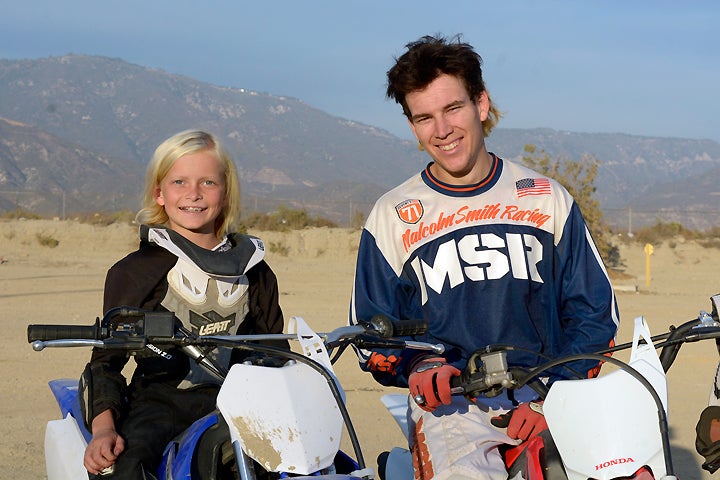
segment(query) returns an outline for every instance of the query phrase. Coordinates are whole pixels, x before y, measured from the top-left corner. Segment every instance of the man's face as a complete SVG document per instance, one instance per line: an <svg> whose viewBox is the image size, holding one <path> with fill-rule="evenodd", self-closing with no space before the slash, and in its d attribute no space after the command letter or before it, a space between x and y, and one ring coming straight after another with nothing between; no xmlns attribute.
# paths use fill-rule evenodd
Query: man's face
<svg viewBox="0 0 720 480"><path fill-rule="evenodd" d="M463 82L460 78L444 74L438 77L424 89L412 92L406 95L405 100L411 115L409 119L410 127L423 148L428 152L435 162L431 167L432 173L442 182L455 185L467 185L480 182L488 173L490 168L490 159L485 148L482 123L488 116L489 102L487 95L483 92L475 102L470 98Z"/></svg>

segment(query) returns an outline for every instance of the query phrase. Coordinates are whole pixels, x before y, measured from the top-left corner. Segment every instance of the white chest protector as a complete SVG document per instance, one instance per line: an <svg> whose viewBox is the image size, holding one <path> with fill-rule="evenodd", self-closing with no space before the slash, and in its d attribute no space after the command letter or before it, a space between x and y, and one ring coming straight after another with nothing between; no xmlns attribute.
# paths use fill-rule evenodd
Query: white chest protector
<svg viewBox="0 0 720 480"><path fill-rule="evenodd" d="M140 233L145 233L147 240L164 248L177 256L178 261L167 274L168 290L160 304L175 315L187 330L199 335L235 335L249 310L249 282L245 273L263 259L265 250L261 239L243 235L225 251L211 251L200 248L176 233L161 227L148 227ZM217 379L192 362L189 374L177 388L185 388L204 383L220 383ZM226 370L229 366L231 349L220 347L207 353L208 358Z"/></svg>

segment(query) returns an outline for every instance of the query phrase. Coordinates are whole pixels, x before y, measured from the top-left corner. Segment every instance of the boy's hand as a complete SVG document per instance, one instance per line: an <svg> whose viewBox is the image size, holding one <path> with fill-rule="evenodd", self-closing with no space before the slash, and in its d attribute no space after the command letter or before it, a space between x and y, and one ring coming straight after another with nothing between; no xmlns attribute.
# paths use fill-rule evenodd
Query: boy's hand
<svg viewBox="0 0 720 480"><path fill-rule="evenodd" d="M115 464L115 460L125 449L125 441L115 430L115 420L110 410L106 410L94 418L92 422L92 432L93 436L85 451L85 455L83 462L87 471L95 475Z"/></svg>
<svg viewBox="0 0 720 480"><path fill-rule="evenodd" d="M85 451L84 460L84 466L91 474L98 474L103 470L112 466L125 447L125 440L113 429L107 429L92 433L94 434Z"/></svg>

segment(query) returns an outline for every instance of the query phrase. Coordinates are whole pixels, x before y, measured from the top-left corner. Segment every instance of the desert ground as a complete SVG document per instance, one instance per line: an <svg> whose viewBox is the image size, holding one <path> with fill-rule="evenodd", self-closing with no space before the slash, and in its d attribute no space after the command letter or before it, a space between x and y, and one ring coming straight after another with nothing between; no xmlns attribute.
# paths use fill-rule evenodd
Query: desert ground
<svg viewBox="0 0 720 480"><path fill-rule="evenodd" d="M137 246L136 228L129 225L94 226L73 221L32 220L0 220L0 323L3 332L0 360L2 421L0 435L0 479L46 479L43 452L44 427L48 420L59 418L59 411L46 384L51 378L78 377L91 353L85 349L48 349L35 353L27 342L26 327L32 323L91 324L101 312L102 287L106 268ZM646 257L641 243L620 246L625 266L623 277L614 280L621 317L618 342L631 341L633 317L644 315L654 335L697 316L700 309L710 310L709 296L720 292L720 249L706 249L690 241L676 240L655 246L650 259L650 276L646 278ZM264 239L270 250L266 258L278 276L284 317L301 316L317 331L327 331L346 322L359 231L341 229L312 229L287 233L251 232ZM672 452L677 476L686 480L712 478L701 467L702 459L694 450L694 428L699 414L706 404L718 357L714 342L685 345L668 376ZM358 370L354 356L349 351L335 366L346 391L348 408L359 434L367 463L374 467L377 453L405 443L402 436L378 398L389 391Z"/></svg>

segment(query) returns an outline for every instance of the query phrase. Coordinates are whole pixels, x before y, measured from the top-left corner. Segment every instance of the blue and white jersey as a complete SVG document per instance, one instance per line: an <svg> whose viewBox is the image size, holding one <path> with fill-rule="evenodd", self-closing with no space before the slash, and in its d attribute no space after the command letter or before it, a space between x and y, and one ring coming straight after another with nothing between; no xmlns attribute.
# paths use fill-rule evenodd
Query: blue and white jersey
<svg viewBox="0 0 720 480"><path fill-rule="evenodd" d="M480 184L463 187L447 185L435 179L427 168L380 198L369 215L360 241L350 318L351 323L369 319L380 312L394 319L426 319L429 323L428 334L417 339L446 345L447 361L462 370L473 352L488 345L509 344L535 351L552 358L567 354L596 351L608 347L614 340L618 324L618 314L613 291L606 271L579 209L566 189L555 181L527 168L493 156L492 172ZM361 367L372 372L378 382L386 385L407 386L408 366L418 351L359 351ZM547 360L523 351L509 353L510 364L536 365ZM595 361L580 361L570 365L584 376L590 376L599 363Z"/></svg>

